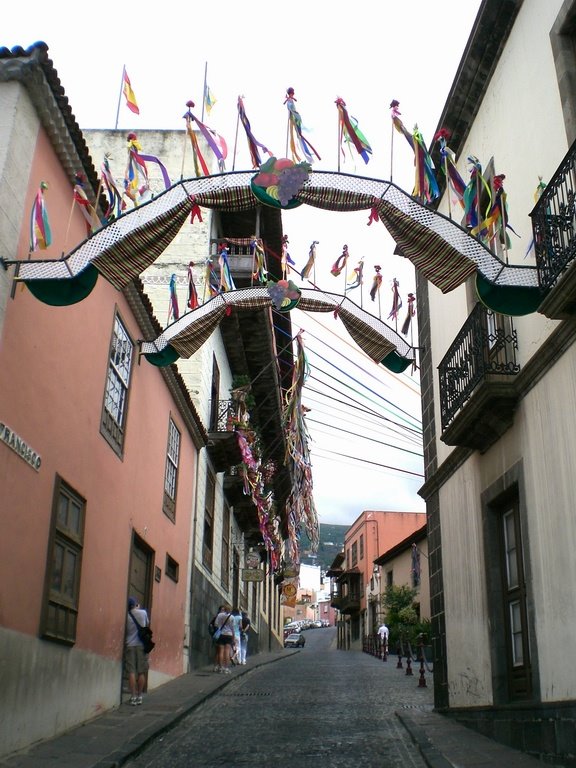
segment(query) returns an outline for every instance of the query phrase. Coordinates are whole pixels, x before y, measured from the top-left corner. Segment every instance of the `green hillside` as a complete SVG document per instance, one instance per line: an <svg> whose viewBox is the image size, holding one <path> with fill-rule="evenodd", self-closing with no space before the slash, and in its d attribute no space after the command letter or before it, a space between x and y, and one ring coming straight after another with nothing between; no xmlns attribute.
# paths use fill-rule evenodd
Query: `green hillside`
<svg viewBox="0 0 576 768"><path fill-rule="evenodd" d="M317 553L311 553L310 541L304 530L302 533L300 543L301 562L307 565L319 565L324 572L329 568L337 554L343 550L344 544L344 535L349 526L343 525L321 524L319 532L319 545Z"/></svg>

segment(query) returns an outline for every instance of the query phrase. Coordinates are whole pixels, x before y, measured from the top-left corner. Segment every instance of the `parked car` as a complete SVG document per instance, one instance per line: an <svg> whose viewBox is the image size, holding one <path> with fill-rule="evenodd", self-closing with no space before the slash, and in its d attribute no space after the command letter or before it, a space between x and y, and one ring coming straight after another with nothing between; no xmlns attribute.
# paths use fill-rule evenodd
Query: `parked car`
<svg viewBox="0 0 576 768"><path fill-rule="evenodd" d="M305 643L305 639L304 635L297 633L292 633L287 636L284 641L284 647L304 647Z"/></svg>

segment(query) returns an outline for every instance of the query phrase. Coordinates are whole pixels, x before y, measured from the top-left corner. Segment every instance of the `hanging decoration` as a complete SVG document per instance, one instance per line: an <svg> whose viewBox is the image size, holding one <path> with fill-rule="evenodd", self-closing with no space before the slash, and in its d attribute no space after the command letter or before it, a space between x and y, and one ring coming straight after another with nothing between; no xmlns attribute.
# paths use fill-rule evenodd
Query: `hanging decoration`
<svg viewBox="0 0 576 768"><path fill-rule="evenodd" d="M265 253L262 239L254 235L251 240L250 247L250 255L252 256L253 262L252 280L260 284L264 284L267 280L267 276L265 260Z"/></svg>
<svg viewBox="0 0 576 768"><path fill-rule="evenodd" d="M464 192L464 205L466 225L472 236L478 236L482 221L486 218L492 205L492 192L487 182L482 173L482 167L477 157L470 155L467 159L470 166L470 178L468 183Z"/></svg>
<svg viewBox="0 0 576 768"><path fill-rule="evenodd" d="M238 96L237 108L238 110L239 120L243 127L247 137L248 143L252 166L255 169L259 168L262 162L259 151L260 149L271 157L273 154L268 148L256 140L252 133L250 123L246 114L243 99L243 97Z"/></svg>
<svg viewBox="0 0 576 768"><path fill-rule="evenodd" d="M370 291L370 297L372 301L375 301L377 295L379 294L382 282L381 267L378 265L374 265L375 273Z"/></svg>
<svg viewBox="0 0 576 768"><path fill-rule="evenodd" d="M194 262L190 261L188 268L188 292L187 307L191 310L196 309L199 305L198 296L194 281L194 275L193 270L194 266Z"/></svg>
<svg viewBox="0 0 576 768"><path fill-rule="evenodd" d="M348 276L346 291L354 289L361 286L363 283L363 271L364 263L363 259L362 259Z"/></svg>
<svg viewBox="0 0 576 768"><path fill-rule="evenodd" d="M395 129L405 137L414 152L415 176L415 182L412 194L423 203L429 203L439 196L439 190L434 171L434 165L426 147L421 133L416 124L412 133L407 130L402 122L398 108L400 103L394 99L390 104L392 121Z"/></svg>
<svg viewBox="0 0 576 768"><path fill-rule="evenodd" d="M259 173L254 176L251 181L251 190L260 202L272 207L287 209L294 208L302 204L295 197L308 179L311 168L309 163L303 162L296 164L291 159L271 157L265 163L260 166Z"/></svg>
<svg viewBox="0 0 576 768"><path fill-rule="evenodd" d="M336 103L338 112L339 128L339 143L341 155L344 155L343 141L349 146L353 145L366 164L368 163L372 152L371 146L361 131L358 126L358 122L355 118L350 116L346 108L346 104L342 98L337 98Z"/></svg>
<svg viewBox="0 0 576 768"><path fill-rule="evenodd" d="M295 308L299 303L301 295L301 290L290 280L283 279L276 282L272 281L268 281L266 285L268 293L275 308L280 311L286 312Z"/></svg>
<svg viewBox="0 0 576 768"><path fill-rule="evenodd" d="M206 260L205 269L205 290L207 289L210 296L215 297L221 293L221 282L219 277L216 273L214 269L212 260L210 258Z"/></svg>
<svg viewBox="0 0 576 768"><path fill-rule="evenodd" d="M295 266L295 262L291 257L288 251L288 246L289 242L287 233L282 236L282 248L281 263L282 275L284 279L290 272L290 266Z"/></svg>
<svg viewBox="0 0 576 768"><path fill-rule="evenodd" d="M399 282L395 277L392 282L392 294L393 294L391 311L388 316L388 319L397 320L399 311L402 306L402 301L399 292Z"/></svg>
<svg viewBox="0 0 576 768"><path fill-rule="evenodd" d="M453 196L455 200L463 209L465 208L464 195L466 187L466 183L456 168L455 159L455 154L447 144L450 134L447 129L442 128L435 134L434 141L438 141L440 148L440 153L442 164L442 169L445 176L448 189L448 202L450 219L452 216L452 202L451 197Z"/></svg>
<svg viewBox="0 0 576 768"><path fill-rule="evenodd" d="M169 295L170 293L167 326L172 321L178 320L180 315L179 311L179 307L176 289L176 274L172 274L170 279L169 288Z"/></svg>
<svg viewBox="0 0 576 768"><path fill-rule="evenodd" d="M147 201L152 197L147 162L155 163L160 169L165 189L170 189L171 183L167 170L161 161L155 156L141 153L142 148L135 133L131 132L127 136L128 146L128 158L124 181L125 194L130 198L135 206Z"/></svg>
<svg viewBox="0 0 576 768"><path fill-rule="evenodd" d="M290 460L293 464L293 481L292 490L286 504L286 513L292 512L295 516L298 526L304 525L313 552L317 551L319 542L319 528L317 514L313 498L313 488L311 464L308 443L309 437L305 421L306 408L302 402L302 391L309 373L309 369L302 338L302 330L295 337L296 349L292 381L285 398L285 406L282 419L286 438L286 463Z"/></svg>
<svg viewBox="0 0 576 768"><path fill-rule="evenodd" d="M343 247L342 253L334 263L331 268L331 274L337 278L346 267L349 255L348 246L346 243Z"/></svg>
<svg viewBox="0 0 576 768"><path fill-rule="evenodd" d="M107 195L108 201L108 205L103 218L109 223L121 216L126 204L123 200L123 194L111 171L110 164L110 156L107 152L101 165L101 174L102 184Z"/></svg>
<svg viewBox="0 0 576 768"><path fill-rule="evenodd" d="M86 179L83 174L77 173L75 176L75 183L73 189L73 199L78 205L86 222L88 235L98 230L102 225L94 206L90 202L84 189Z"/></svg>
<svg viewBox="0 0 576 768"><path fill-rule="evenodd" d="M320 160L320 156L311 144L303 135L304 128L301 117L296 108L296 101L294 88L290 87L287 90L284 102L288 111L288 126L289 142L292 160L297 163L302 159L298 153L298 147L303 156L305 162L311 165L315 157Z"/></svg>
<svg viewBox="0 0 576 768"><path fill-rule="evenodd" d="M231 272L228 259L229 253L228 243L224 242L220 245L219 261L220 275L219 287L221 291L226 291L235 290L236 288Z"/></svg>
<svg viewBox="0 0 576 768"><path fill-rule="evenodd" d="M30 230L29 251L33 252L39 249L44 250L52 243L52 237L44 195L48 187L47 182L41 181L31 209L30 222Z"/></svg>
<svg viewBox="0 0 576 768"><path fill-rule="evenodd" d="M309 249L308 260L306 264L301 273L302 279L308 279L315 267L316 251L316 246L320 242L315 240L311 244Z"/></svg>
<svg viewBox="0 0 576 768"><path fill-rule="evenodd" d="M196 105L191 99L185 103L188 108L187 112L183 115L186 125L186 130L191 142L196 177L211 175L208 166L200 149L198 138L194 130L193 125L195 123L215 156L218 164L218 168L221 173L225 171L225 160L227 156L227 145L223 137L218 134L197 118L191 111Z"/></svg>
<svg viewBox="0 0 576 768"><path fill-rule="evenodd" d="M407 300L407 313L404 321L401 328L401 333L406 336L410 328L412 319L415 315L415 295L412 293L408 293Z"/></svg>

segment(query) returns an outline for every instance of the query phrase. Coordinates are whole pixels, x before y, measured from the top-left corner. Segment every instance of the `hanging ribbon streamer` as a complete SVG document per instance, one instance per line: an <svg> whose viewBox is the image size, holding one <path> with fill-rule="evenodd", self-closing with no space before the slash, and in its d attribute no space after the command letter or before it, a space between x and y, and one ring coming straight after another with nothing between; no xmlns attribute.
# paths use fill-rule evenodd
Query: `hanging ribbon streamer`
<svg viewBox="0 0 576 768"><path fill-rule="evenodd" d="M244 129L247 137L252 166L255 169L259 168L262 163L259 148L270 156L274 155L268 148L256 140L252 133L250 123L246 114L242 97L238 96L237 108L240 122Z"/></svg>
<svg viewBox="0 0 576 768"><path fill-rule="evenodd" d="M434 167L433 162L427 150L422 136L416 124L413 133L408 132L400 117L398 100L393 100L390 105L392 122L395 129L404 136L414 152L415 174L415 182L412 194L422 202L430 202L439 196L439 188L434 173Z"/></svg>
<svg viewBox="0 0 576 768"><path fill-rule="evenodd" d="M337 278L346 267L349 255L347 243L343 247L342 253L334 263L331 269L331 274Z"/></svg>
<svg viewBox="0 0 576 768"><path fill-rule="evenodd" d="M287 90L284 102L288 110L288 120L290 143L290 149L293 162L300 162L301 158L297 149L297 144L304 157L305 161L311 164L313 163L313 154L318 160L322 159L312 145L304 138L303 133L304 128L300 114L296 109L296 99L294 95L294 89L290 87Z"/></svg>
<svg viewBox="0 0 576 768"><path fill-rule="evenodd" d="M487 182L482 173L482 167L477 157L470 155L467 160L470 165L470 179L464 192L464 206L466 221L466 225L470 230L470 234L474 236L478 235L481 227L481 222L487 217L492 205L492 192Z"/></svg>
<svg viewBox="0 0 576 768"><path fill-rule="evenodd" d="M211 259L207 259L205 267L205 286L208 290L210 296L213 297L218 295L221 293L220 282L219 278L214 269L213 264Z"/></svg>
<svg viewBox="0 0 576 768"><path fill-rule="evenodd" d="M377 265L374 268L376 273L373 278L373 282L370 291L370 297L373 302L380 290L382 282L381 267Z"/></svg>
<svg viewBox="0 0 576 768"><path fill-rule="evenodd" d="M169 303L168 319L167 324L170 324L171 320L177 321L180 315L179 311L179 307L176 289L176 274L172 274L171 277L169 287L170 296Z"/></svg>
<svg viewBox="0 0 576 768"><path fill-rule="evenodd" d="M354 289L362 285L363 283L363 271L364 261L360 260L357 265L348 276L347 282L346 291Z"/></svg>
<svg viewBox="0 0 576 768"><path fill-rule="evenodd" d="M388 316L388 320L389 319L397 320L398 314L402 306L402 301L399 292L399 284L398 280L394 277L392 284L392 291L393 297L391 310Z"/></svg>
<svg viewBox="0 0 576 768"><path fill-rule="evenodd" d="M141 146L137 139L137 135L132 132L127 136L128 148L128 157L124 180L124 191L127 197L137 206L149 191L149 183L147 166L144 160L140 155Z"/></svg>
<svg viewBox="0 0 576 768"><path fill-rule="evenodd" d="M343 142L347 142L348 146L353 145L366 164L369 162L370 157L372 150L370 145L366 138L360 130L356 118L350 117L346 108L346 104L342 98L338 98L335 103L337 107L339 118L339 132L340 150L343 156L344 154Z"/></svg>
<svg viewBox="0 0 576 768"><path fill-rule="evenodd" d="M289 242L287 234L284 234L282 240L282 248L281 263L282 275L284 279L290 272L290 265L295 267L295 262L291 257L288 251L288 244Z"/></svg>
<svg viewBox="0 0 576 768"><path fill-rule="evenodd" d="M102 225L97 213L95 209L89 200L84 189L85 179L84 174L77 173L75 176L75 184L73 190L73 196L74 200L78 205L87 224L87 233L90 234L99 229Z"/></svg>
<svg viewBox="0 0 576 768"><path fill-rule="evenodd" d="M106 153L104 159L101 165L101 172L102 182L108 198L108 206L104 215L105 220L109 222L120 217L125 207L121 190L112 173L109 162L110 155Z"/></svg>
<svg viewBox="0 0 576 768"><path fill-rule="evenodd" d="M219 256L220 276L220 287L221 291L226 291L235 290L236 288L230 269L228 257L229 253L227 243L222 243Z"/></svg>
<svg viewBox="0 0 576 768"><path fill-rule="evenodd" d="M255 236L251 239L250 248L250 253L253 259L253 266L252 279L257 282L263 284L267 282L267 275L265 261L265 253L262 239Z"/></svg>
<svg viewBox="0 0 576 768"><path fill-rule="evenodd" d="M319 241L313 241L310 246L308 260L304 268L301 273L302 279L307 279L315 266L316 250L316 245L319 244Z"/></svg>
<svg viewBox="0 0 576 768"><path fill-rule="evenodd" d="M410 328L411 323L412 319L415 315L415 295L412 293L408 293L407 300L407 314L404 321L402 326L401 331L403 335L407 335Z"/></svg>
<svg viewBox="0 0 576 768"><path fill-rule="evenodd" d="M442 128L435 135L434 140L439 142L440 148L440 155L442 159L442 168L445 176L449 194L448 200L450 216L451 216L451 206L450 191L454 197L456 202L463 208L465 207L464 198L464 194L466 187L466 183L457 170L455 163L455 154L446 143L451 134L446 129Z"/></svg>
<svg viewBox="0 0 576 768"><path fill-rule="evenodd" d="M194 262L190 261L188 268L188 295L187 306L190 310L194 310L199 306L199 302L196 288L194 282L194 276L193 272Z"/></svg>
<svg viewBox="0 0 576 768"><path fill-rule="evenodd" d="M44 250L52 243L52 237L44 195L45 191L48 189L48 185L44 180L40 184L32 206L30 218L30 232L29 251Z"/></svg>
<svg viewBox="0 0 576 768"><path fill-rule="evenodd" d="M198 139L193 127L194 121L217 160L218 168L220 172L225 172L225 160L227 156L227 145L223 137L198 119L191 111L195 104L190 100L185 103L189 110L183 116L186 123L186 130L191 142L196 177L211 175L209 169L200 149Z"/></svg>

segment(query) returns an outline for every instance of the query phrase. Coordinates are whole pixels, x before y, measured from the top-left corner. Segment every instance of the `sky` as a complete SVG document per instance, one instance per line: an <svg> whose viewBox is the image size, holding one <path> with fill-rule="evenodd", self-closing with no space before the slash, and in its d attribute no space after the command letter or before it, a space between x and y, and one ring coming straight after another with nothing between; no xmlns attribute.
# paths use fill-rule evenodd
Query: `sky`
<svg viewBox="0 0 576 768"><path fill-rule="evenodd" d="M417 126L430 145L481 0L410 1L368 0L356 6L337 0L312 0L302 7L255 0L187 5L171 0L159 4L144 0L132 6L123 3L108 10L67 1L12 3L1 24L0 45L12 48L44 41L81 129L114 128L129 131L183 128L187 101L196 103L191 112L225 138L228 148L226 170L247 170L251 167L245 133L238 126L237 98L241 95L254 137L278 157L288 156L286 90L292 86L307 138L321 156L312 168L391 180L410 194L414 181L413 153L405 139L391 130L390 101L396 99L406 128ZM425 504L417 492L424 481L418 370L394 375L365 356L335 319L292 311L293 332L302 331L310 371L305 390L315 501L320 522L350 525L364 509L424 512ZM290 254L300 271L306 263L310 244L317 240L316 266L309 280L326 291L345 292L345 278L330 275L330 268L348 244L350 268L364 260L364 286L347 292L347 297L390 324L393 279L397 279L403 304L398 323L405 317L408 292L416 293L412 264L394 253L394 243L379 221L367 226L369 212L334 213L303 207L282 213ZM341 97L373 149L368 164L339 147L336 99ZM122 72L126 67L141 114L129 112L121 95ZM380 266L383 280L376 302L369 298L375 264ZM216 99L210 112L202 112L204 82ZM416 318L406 340L417 346L417 305ZM292 276L303 288L311 285Z"/></svg>

